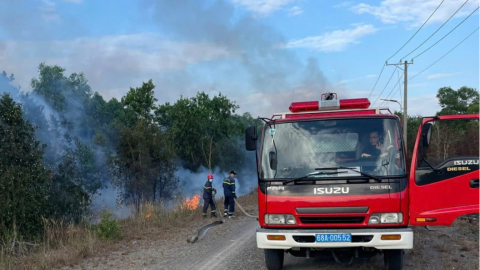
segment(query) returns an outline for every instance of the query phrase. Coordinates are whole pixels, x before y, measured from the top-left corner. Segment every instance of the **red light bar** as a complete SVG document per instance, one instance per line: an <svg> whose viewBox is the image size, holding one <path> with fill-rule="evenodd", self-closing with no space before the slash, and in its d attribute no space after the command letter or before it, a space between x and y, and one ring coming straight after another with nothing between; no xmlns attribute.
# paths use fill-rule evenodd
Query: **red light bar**
<svg viewBox="0 0 480 270"><path fill-rule="evenodd" d="M369 98L359 98L355 99L348 99L340 100L340 109L365 109L369 108L370 104L370 101L367 99Z"/></svg>
<svg viewBox="0 0 480 270"><path fill-rule="evenodd" d="M289 108L289 110L293 113L308 111L318 111L319 107L319 102L317 101L308 101L306 102L292 102L292 103Z"/></svg>
<svg viewBox="0 0 480 270"><path fill-rule="evenodd" d="M337 101L330 100L326 101L322 101L321 105L318 101L296 102L292 102L289 108L290 112L294 113L314 111L329 110L336 110L341 109L339 110L350 109L368 109L370 105L370 101L366 98L359 98L355 99L347 99L339 100L339 106L338 107L328 103L337 102Z"/></svg>

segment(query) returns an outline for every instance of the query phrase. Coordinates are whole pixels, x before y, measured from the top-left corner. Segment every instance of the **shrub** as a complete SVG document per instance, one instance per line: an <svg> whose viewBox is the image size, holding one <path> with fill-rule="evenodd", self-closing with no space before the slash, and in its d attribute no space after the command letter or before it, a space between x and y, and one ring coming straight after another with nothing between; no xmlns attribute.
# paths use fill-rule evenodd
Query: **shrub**
<svg viewBox="0 0 480 270"><path fill-rule="evenodd" d="M112 240L119 239L121 236L121 228L116 220L113 219L113 214L106 212L104 213L103 213L101 218L101 222L95 226L93 227L98 229L98 233L100 238L103 239L107 239Z"/></svg>

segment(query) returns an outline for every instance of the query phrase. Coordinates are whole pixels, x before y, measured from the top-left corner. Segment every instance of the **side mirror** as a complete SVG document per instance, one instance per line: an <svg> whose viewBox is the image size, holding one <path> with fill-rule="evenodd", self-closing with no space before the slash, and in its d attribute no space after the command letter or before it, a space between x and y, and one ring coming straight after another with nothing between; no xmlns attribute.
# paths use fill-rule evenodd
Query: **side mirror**
<svg viewBox="0 0 480 270"><path fill-rule="evenodd" d="M422 127L422 144L423 148L428 148L430 144L431 140L432 126L434 125L430 122L426 122Z"/></svg>
<svg viewBox="0 0 480 270"><path fill-rule="evenodd" d="M245 131L245 140L246 150L248 151L252 151L256 150L256 143L257 137L256 130L256 126L249 126Z"/></svg>
<svg viewBox="0 0 480 270"><path fill-rule="evenodd" d="M277 168L277 157L276 152L270 151L269 154L269 159L270 167L272 170L276 170Z"/></svg>

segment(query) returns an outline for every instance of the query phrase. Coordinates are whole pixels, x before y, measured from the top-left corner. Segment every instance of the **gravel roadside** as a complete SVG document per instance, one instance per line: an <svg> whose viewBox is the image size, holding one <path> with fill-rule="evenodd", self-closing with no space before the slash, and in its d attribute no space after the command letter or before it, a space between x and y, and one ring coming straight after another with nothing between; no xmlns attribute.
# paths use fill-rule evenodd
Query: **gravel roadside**
<svg viewBox="0 0 480 270"><path fill-rule="evenodd" d="M89 269L112 270L133 269L137 270L152 269L246 269L259 269L266 270L263 252L256 247L255 233L258 223L254 218L249 218L239 212L237 217L233 219L226 219L226 223L212 227L203 239L191 244L185 240L197 229L216 220L195 218L169 231L157 231L146 233L145 237L128 241L119 249L106 254L91 257L86 259L79 265L61 268L66 270ZM421 227L414 227L414 249L406 251L404 258L404 270L427 270L450 269L455 270L464 269L468 270L479 269L479 233L478 214L458 219L451 227L432 227L433 232ZM377 270L384 269L382 256L378 255L368 261L356 261L348 267L336 264L333 260L297 258L286 253L284 269L326 269L335 270L360 269ZM253 198L243 198L253 202L243 204L246 211L255 215L256 209Z"/></svg>

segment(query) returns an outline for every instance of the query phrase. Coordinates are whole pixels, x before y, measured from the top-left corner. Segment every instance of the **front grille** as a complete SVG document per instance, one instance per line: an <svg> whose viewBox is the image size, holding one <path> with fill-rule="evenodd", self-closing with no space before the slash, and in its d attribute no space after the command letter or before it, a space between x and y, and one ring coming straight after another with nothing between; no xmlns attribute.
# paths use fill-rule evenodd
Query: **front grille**
<svg viewBox="0 0 480 270"><path fill-rule="evenodd" d="M300 217L300 221L305 224L329 224L348 223L361 223L364 221L365 217L358 217Z"/></svg>

